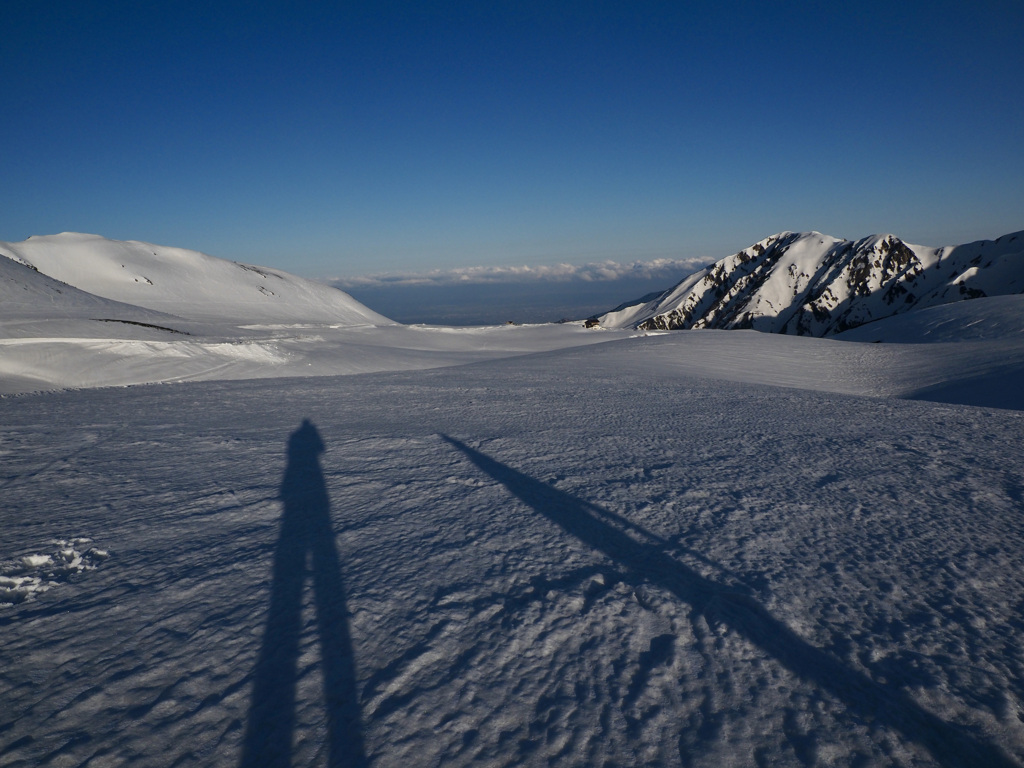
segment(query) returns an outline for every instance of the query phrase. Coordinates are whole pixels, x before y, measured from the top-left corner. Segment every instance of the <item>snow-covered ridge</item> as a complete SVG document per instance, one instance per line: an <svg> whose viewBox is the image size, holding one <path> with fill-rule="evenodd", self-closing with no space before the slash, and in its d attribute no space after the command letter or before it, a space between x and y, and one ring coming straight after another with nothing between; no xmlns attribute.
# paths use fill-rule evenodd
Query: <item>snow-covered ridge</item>
<svg viewBox="0 0 1024 768"><path fill-rule="evenodd" d="M995 240L938 248L907 244L894 235L873 235L854 242L814 232L783 232L767 238L692 275L659 296L619 308L600 317L600 325L613 328L632 327L648 330L747 328L767 332L827 337L899 313L979 297L1024 293L1024 232L1011 233Z"/></svg>
<svg viewBox="0 0 1024 768"><path fill-rule="evenodd" d="M98 297L195 320L246 323L308 322L348 325L385 324L392 322L337 289L272 269L229 261L195 251L134 241L117 241L90 234L66 233L57 235L32 237L19 243L0 242L0 277L0 296L6 303L10 294L20 294L5 278L20 265L36 271L38 276L19 272L20 283L32 283L30 292L39 293L45 276ZM52 304L63 305L66 301L56 300L54 291Z"/></svg>

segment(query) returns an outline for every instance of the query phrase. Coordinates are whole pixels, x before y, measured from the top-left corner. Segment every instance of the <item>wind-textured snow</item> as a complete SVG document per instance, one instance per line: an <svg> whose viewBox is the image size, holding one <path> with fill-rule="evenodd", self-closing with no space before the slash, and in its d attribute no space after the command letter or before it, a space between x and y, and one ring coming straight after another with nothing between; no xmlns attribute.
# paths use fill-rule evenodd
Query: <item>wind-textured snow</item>
<svg viewBox="0 0 1024 768"><path fill-rule="evenodd" d="M606 345L584 349L567 361L558 353L439 370L343 377L81 391L2 399L3 561L50 553L53 540L89 539L110 557L29 600L2 610L0 753L6 766L87 764L268 765L316 764L1018 765L1024 756L1024 545L1022 527L1024 419L1022 413L708 380L649 365L660 337L610 356ZM302 516L328 519L336 537L311 544ZM644 370L640 380L622 366L632 358Z"/></svg>
<svg viewBox="0 0 1024 768"><path fill-rule="evenodd" d="M966 301L848 332L860 341L712 330L649 334L551 326L468 329L255 325L252 339L293 351L298 334L324 334L288 362L248 360L255 379L59 391L0 398L0 762L5 767L87 765L262 766L317 765L1021 766L1024 759L1024 317L1020 296ZM198 338L122 321L104 324L139 346L120 383L168 373L167 349L187 350ZM36 320L62 332L46 375L74 380L90 349L68 333L93 321L82 316L50 321ZM0 348L0 379L25 392L9 366L9 352L39 343L30 321L0 318L14 332ZM354 373L363 355L379 372L345 376L279 377L305 361ZM247 333L222 320L218 333Z"/></svg>

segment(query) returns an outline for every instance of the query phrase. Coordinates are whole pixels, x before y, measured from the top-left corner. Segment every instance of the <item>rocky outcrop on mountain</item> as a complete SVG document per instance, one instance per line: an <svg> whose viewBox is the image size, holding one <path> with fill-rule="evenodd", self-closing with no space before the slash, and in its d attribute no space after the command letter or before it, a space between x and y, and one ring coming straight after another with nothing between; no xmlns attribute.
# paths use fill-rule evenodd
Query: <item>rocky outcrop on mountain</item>
<svg viewBox="0 0 1024 768"><path fill-rule="evenodd" d="M816 232L802 233L784 232L765 239L694 274L662 294L621 307L598 318L603 327L634 327L647 330L740 329L826 337L904 311L986 296L1024 293L1024 232L1013 233L994 240L940 248L910 245L893 235L875 235L856 241L842 240Z"/></svg>

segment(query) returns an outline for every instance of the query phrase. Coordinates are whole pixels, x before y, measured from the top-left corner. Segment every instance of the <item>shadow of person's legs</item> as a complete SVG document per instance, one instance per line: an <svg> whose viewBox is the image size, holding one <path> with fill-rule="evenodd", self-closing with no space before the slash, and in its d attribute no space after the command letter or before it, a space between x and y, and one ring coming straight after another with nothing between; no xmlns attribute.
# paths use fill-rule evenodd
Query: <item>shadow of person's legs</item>
<svg viewBox="0 0 1024 768"><path fill-rule="evenodd" d="M308 564L312 569L314 593L327 710L329 766L366 766L356 688L354 656L348 627L346 595L330 515L330 504L318 457L325 447L315 426L307 420L289 438L286 468L281 486L282 518L274 559L270 605L261 649L254 671L254 680L241 763L244 768L290 766L295 715L302 598Z"/></svg>
<svg viewBox="0 0 1024 768"><path fill-rule="evenodd" d="M361 716L356 686L356 673L352 644L349 631L347 601L329 517L325 514L318 520L311 544L316 610L324 679L328 724L329 766L366 766L361 725Z"/></svg>

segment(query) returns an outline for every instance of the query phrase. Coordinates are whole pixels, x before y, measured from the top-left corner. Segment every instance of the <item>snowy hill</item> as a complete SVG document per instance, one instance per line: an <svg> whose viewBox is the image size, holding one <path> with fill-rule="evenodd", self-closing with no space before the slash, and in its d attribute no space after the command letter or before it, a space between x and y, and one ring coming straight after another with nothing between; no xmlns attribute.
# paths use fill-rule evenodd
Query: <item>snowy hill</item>
<svg viewBox="0 0 1024 768"><path fill-rule="evenodd" d="M651 330L747 328L767 332L817 336L830 336L893 315L966 299L1024 292L1024 231L1007 235L994 240L941 248L909 245L893 235L875 235L856 241L842 240L815 232L803 233L784 232L765 239L694 274L656 298L619 308L598 318L606 328L632 327Z"/></svg>
<svg viewBox="0 0 1024 768"><path fill-rule="evenodd" d="M100 297L195 320L258 324L289 323L327 323L345 325L385 324L391 322L337 289L272 269L233 262L189 250L132 241L116 241L89 234L67 233L32 238L18 243L0 242L0 255L36 269L40 273Z"/></svg>

